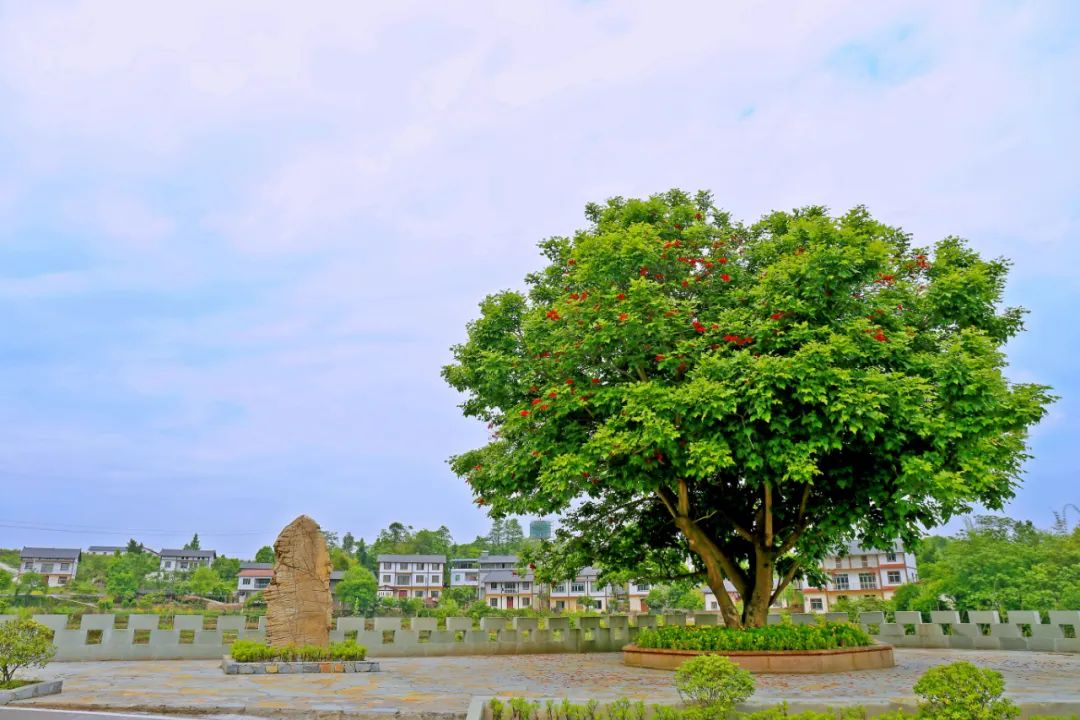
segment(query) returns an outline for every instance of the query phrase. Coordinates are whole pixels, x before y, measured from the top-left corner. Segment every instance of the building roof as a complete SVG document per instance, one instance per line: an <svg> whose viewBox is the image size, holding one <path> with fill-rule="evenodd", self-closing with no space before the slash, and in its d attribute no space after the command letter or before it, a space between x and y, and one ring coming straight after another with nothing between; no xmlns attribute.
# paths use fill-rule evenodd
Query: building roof
<svg viewBox="0 0 1080 720"><path fill-rule="evenodd" d="M446 555L419 555L397 554L381 554L377 556L377 562L431 562L446 563Z"/></svg>
<svg viewBox="0 0 1080 720"><path fill-rule="evenodd" d="M274 573L272 568L247 568L245 569L241 569L238 574L239 577L272 577Z"/></svg>
<svg viewBox="0 0 1080 720"><path fill-rule="evenodd" d="M160 553L161 557L190 557L210 559L215 559L217 555L216 551L212 550L199 550L177 549L162 549Z"/></svg>
<svg viewBox="0 0 1080 720"><path fill-rule="evenodd" d="M891 549L881 550L873 548L867 548L854 543L848 544L841 552L834 554L839 556L858 555L864 555L881 554L887 552L904 552L903 544L898 540L892 543Z"/></svg>
<svg viewBox="0 0 1080 720"><path fill-rule="evenodd" d="M477 558L481 564L486 563L515 564L519 563L519 557L515 555L489 555Z"/></svg>
<svg viewBox="0 0 1080 720"><path fill-rule="evenodd" d="M248 562L240 562L240 570L258 569L260 570L273 568L273 563Z"/></svg>
<svg viewBox="0 0 1080 720"><path fill-rule="evenodd" d="M484 582L516 582L521 581L530 582L534 580L534 574L531 572L527 572L523 575L513 570L507 569L498 569L487 573L484 577Z"/></svg>
<svg viewBox="0 0 1080 720"><path fill-rule="evenodd" d="M330 581L340 581L345 576L345 571L332 571L330 575Z"/></svg>
<svg viewBox="0 0 1080 720"><path fill-rule="evenodd" d="M122 552L126 550L126 546L89 546L87 549L88 552L113 552L120 551Z"/></svg>
<svg viewBox="0 0 1080 720"><path fill-rule="evenodd" d="M64 560L77 560L81 554L81 549L61 548L24 547L20 554L21 559L36 558Z"/></svg>

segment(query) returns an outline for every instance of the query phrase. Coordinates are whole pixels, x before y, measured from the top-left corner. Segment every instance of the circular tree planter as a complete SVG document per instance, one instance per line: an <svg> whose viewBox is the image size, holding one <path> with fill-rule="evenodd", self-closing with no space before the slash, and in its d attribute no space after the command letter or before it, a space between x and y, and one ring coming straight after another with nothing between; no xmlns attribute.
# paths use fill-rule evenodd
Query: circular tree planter
<svg viewBox="0 0 1080 720"><path fill-rule="evenodd" d="M727 657L742 668L754 673L831 673L889 668L895 666L893 646L885 644L876 644L872 646L826 650L784 651L699 651L641 648L630 644L623 648L623 662L628 666L670 670L676 669L684 662L696 656L713 654Z"/></svg>

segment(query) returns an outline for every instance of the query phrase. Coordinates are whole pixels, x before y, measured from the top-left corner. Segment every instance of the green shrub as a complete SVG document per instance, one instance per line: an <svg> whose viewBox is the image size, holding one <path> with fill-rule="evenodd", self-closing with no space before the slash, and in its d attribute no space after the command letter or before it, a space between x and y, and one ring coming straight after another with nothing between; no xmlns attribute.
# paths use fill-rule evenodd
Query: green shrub
<svg viewBox="0 0 1080 720"><path fill-rule="evenodd" d="M665 626L653 629L644 629L639 632L636 643L639 647L646 648L706 651L762 651L817 650L868 646L874 644L870 636L856 626L848 623L822 623L810 625L778 624L757 628L734 629L718 626Z"/></svg>
<svg viewBox="0 0 1080 720"><path fill-rule="evenodd" d="M231 657L238 662L265 662L278 661L289 662L302 661L306 662L327 661L353 661L364 660L366 656L366 647L350 640L331 644L328 648L313 645L303 646L290 645L282 647L272 647L263 643L249 640L238 640L231 645Z"/></svg>
<svg viewBox="0 0 1080 720"><path fill-rule="evenodd" d="M12 682L14 674L18 669L32 667L44 667L55 653L55 647L52 643L52 631L46 626L28 618L22 618L0 623L0 681L7 683Z"/></svg>
<svg viewBox="0 0 1080 720"><path fill-rule="evenodd" d="M1004 690L1004 679L1000 673L989 669L982 669L964 661L934 667L927 671L914 685L914 691L921 699L919 706L919 716L928 720L1011 720L1020 716L1020 710L1011 700L1002 697Z"/></svg>
<svg viewBox="0 0 1080 720"><path fill-rule="evenodd" d="M714 655L706 655L693 658L685 662L676 670L675 677L676 689L684 702L701 707L706 707L715 713L725 713L751 696L754 691L754 680L751 674L726 657Z"/></svg>

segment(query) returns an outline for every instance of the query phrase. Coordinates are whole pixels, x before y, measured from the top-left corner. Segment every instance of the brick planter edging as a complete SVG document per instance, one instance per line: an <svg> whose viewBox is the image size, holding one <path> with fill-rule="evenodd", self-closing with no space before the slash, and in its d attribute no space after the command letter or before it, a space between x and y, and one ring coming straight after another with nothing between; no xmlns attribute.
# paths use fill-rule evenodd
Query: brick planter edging
<svg viewBox="0 0 1080 720"><path fill-rule="evenodd" d="M623 661L627 666L672 670L693 657L712 654L723 655L750 672L763 673L829 673L890 668L895 666L893 646L885 644L876 644L872 646L826 650L782 651L699 651L641 648L630 644L623 648Z"/></svg>
<svg viewBox="0 0 1080 720"><path fill-rule="evenodd" d="M11 702L44 696L57 694L62 691L63 680L54 680L50 681L38 682L33 684L10 690L0 690L0 707Z"/></svg>
<svg viewBox="0 0 1080 720"><path fill-rule="evenodd" d="M378 661L299 661L291 662L281 661L259 662L238 662L226 655L222 660L222 668L225 674L230 675L299 674L380 672L380 667Z"/></svg>

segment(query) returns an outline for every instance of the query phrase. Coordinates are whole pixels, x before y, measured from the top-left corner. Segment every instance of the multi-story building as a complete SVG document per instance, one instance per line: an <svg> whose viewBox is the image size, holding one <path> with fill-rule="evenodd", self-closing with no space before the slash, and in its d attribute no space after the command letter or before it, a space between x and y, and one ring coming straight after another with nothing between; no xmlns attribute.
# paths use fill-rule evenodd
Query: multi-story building
<svg viewBox="0 0 1080 720"><path fill-rule="evenodd" d="M873 597L885 600L891 599L896 588L902 584L918 581L915 554L906 550L898 541L890 550L882 551L851 545L844 552L824 558L821 568L830 578L825 588L813 587L803 582L802 591L806 610L810 612L827 612L841 599L853 599Z"/></svg>
<svg viewBox="0 0 1080 720"><path fill-rule="evenodd" d="M273 565L269 563L242 562L238 575L237 598L239 602L244 602L251 596L264 590L269 584L273 576Z"/></svg>
<svg viewBox="0 0 1080 720"><path fill-rule="evenodd" d="M549 588L549 609L560 612L574 612L588 610L609 611L617 596L616 589L609 584L601 584L598 579L600 571L592 567L586 567L581 570L573 580L554 584Z"/></svg>
<svg viewBox="0 0 1080 720"><path fill-rule="evenodd" d="M634 613L643 613L648 612L648 606L646 599L652 587L650 583L643 581L631 581L627 586L628 608L629 612Z"/></svg>
<svg viewBox="0 0 1080 720"><path fill-rule="evenodd" d="M81 553L81 549L24 547L20 554L19 576L32 572L41 575L47 587L64 587L75 577Z"/></svg>
<svg viewBox="0 0 1080 720"><path fill-rule="evenodd" d="M441 597L443 586L443 574L447 559L442 555L404 555L385 554L377 556L379 588L378 593L379 597L412 598L435 602Z"/></svg>
<svg viewBox="0 0 1080 720"><path fill-rule="evenodd" d="M515 569L520 561L517 555L493 555L483 552L479 558L456 558L450 560L450 587L466 587L473 588L478 598L483 597L484 582L486 575L494 571Z"/></svg>
<svg viewBox="0 0 1080 720"><path fill-rule="evenodd" d="M160 562L159 566L160 572L167 574L192 571L201 566L210 566L218 558L215 550L165 549L160 551Z"/></svg>
<svg viewBox="0 0 1080 720"><path fill-rule="evenodd" d="M541 589L537 586L532 570L521 574L512 569L497 569L486 573L483 580L484 600L490 607L500 609L508 609L537 608Z"/></svg>

